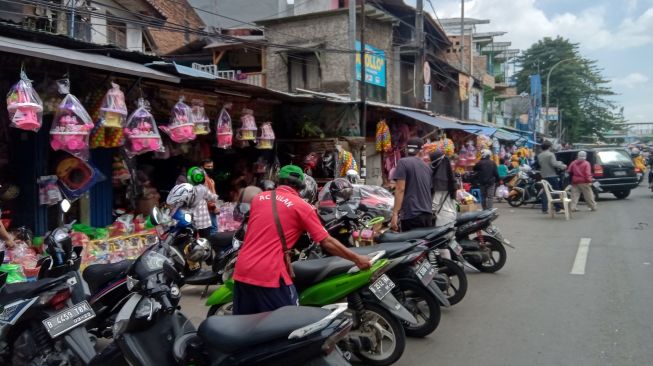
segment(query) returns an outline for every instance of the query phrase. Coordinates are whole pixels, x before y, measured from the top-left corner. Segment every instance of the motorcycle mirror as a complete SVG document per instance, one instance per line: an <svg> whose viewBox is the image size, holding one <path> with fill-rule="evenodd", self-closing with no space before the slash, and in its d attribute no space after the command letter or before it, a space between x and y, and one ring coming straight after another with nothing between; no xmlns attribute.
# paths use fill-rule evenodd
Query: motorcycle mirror
<svg viewBox="0 0 653 366"><path fill-rule="evenodd" d="M150 217L150 220L153 226L154 224L155 226L160 224L161 216L161 212L159 208L155 206L152 210Z"/></svg>
<svg viewBox="0 0 653 366"><path fill-rule="evenodd" d="M67 213L70 210L71 206L71 202L66 199L65 199L61 201L60 206L61 209L63 213Z"/></svg>
<svg viewBox="0 0 653 366"><path fill-rule="evenodd" d="M174 265L169 262L170 261L165 261L163 264L163 271L165 276L170 279L174 282L178 284L181 284L182 280L182 278L178 271L175 269Z"/></svg>

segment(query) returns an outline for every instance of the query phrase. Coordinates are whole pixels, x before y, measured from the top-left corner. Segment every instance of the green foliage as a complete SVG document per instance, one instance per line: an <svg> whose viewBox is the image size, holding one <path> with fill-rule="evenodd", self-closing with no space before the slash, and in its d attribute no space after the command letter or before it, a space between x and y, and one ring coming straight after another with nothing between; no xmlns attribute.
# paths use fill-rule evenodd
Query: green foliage
<svg viewBox="0 0 653 366"><path fill-rule="evenodd" d="M549 106L559 106L563 111L563 128L567 131L565 140L572 142L580 141L582 137L595 136L602 138L604 133L614 129L620 124L624 122L623 109L619 109L609 97L615 94L609 86L609 81L603 77L601 69L596 66L596 61L584 58L579 54L578 45L560 37L554 39L546 37L534 44L520 56L519 61L522 67L517 76L517 87L519 91L530 92L529 75L540 73L542 79L543 107L546 102L546 78L549 71L559 61L572 58L572 60L561 63L551 72L550 81Z"/></svg>

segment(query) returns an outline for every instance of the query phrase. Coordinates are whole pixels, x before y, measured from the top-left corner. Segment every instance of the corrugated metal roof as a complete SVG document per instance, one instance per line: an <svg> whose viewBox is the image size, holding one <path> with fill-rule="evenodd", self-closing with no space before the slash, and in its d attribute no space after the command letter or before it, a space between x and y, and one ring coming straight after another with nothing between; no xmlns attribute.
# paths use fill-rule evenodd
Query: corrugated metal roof
<svg viewBox="0 0 653 366"><path fill-rule="evenodd" d="M394 112L416 120L430 125L442 129L453 129L464 130L469 127L456 122L445 119L440 117L428 115L423 113L402 109L393 108L392 109Z"/></svg>

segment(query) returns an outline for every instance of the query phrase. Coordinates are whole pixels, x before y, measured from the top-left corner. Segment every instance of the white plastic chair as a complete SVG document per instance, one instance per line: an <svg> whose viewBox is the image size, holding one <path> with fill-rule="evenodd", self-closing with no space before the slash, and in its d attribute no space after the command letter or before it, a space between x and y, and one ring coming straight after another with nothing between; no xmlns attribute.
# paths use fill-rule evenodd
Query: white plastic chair
<svg viewBox="0 0 653 366"><path fill-rule="evenodd" d="M554 206L555 203L559 203L562 204L566 220L569 220L571 216L570 204L571 200L566 190L554 190L548 181L542 179L541 183L547 198L548 206L548 211L551 218L554 218L555 213Z"/></svg>

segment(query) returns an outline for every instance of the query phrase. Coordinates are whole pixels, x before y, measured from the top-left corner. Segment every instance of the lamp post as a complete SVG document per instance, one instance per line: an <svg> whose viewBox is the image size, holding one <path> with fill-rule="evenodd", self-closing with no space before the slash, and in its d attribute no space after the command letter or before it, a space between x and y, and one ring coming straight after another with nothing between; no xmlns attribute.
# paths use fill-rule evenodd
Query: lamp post
<svg viewBox="0 0 653 366"><path fill-rule="evenodd" d="M544 131L547 132L548 119L549 105L550 77L553 70L559 65L564 62L568 61L575 60L575 57L571 57L573 58L569 58L561 60L554 64L550 69L547 75L546 84L546 107L545 126Z"/></svg>

